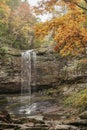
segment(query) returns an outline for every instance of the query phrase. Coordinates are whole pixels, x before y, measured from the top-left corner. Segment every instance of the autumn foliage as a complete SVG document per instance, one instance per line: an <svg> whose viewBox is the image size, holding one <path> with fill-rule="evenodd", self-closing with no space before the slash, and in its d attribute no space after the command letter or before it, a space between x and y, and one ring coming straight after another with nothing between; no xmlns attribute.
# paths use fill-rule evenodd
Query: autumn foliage
<svg viewBox="0 0 87 130"><path fill-rule="evenodd" d="M0 47L7 46L23 49L29 49L33 41L34 37L33 25L36 21L36 19L35 18L31 12L32 12L30 6L27 2L23 2L20 0L0 0Z"/></svg>
<svg viewBox="0 0 87 130"><path fill-rule="evenodd" d="M36 13L43 13L44 10L49 12L53 12L55 10L55 6L67 6L67 12L59 17L58 16L54 17L52 17L52 19L48 21L40 23L35 26L36 38L42 39L51 32L52 32L52 37L56 43L56 46L53 48L61 54L64 55L73 54L71 55L76 55L80 53L86 53L87 43L87 15L85 6L83 6L80 0L77 1L73 0L61 0L61 2L59 2L56 0L48 0L50 1L43 2L39 4L40 7L38 11L36 6L35 9ZM85 5L87 4L84 0ZM44 3L44 7L43 5ZM39 11L40 9L40 12Z"/></svg>

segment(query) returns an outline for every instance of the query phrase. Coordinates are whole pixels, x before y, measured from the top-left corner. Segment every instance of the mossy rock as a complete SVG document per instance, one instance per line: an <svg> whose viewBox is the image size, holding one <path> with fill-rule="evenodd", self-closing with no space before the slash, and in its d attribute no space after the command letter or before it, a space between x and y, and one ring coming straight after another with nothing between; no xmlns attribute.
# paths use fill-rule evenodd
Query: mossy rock
<svg viewBox="0 0 87 130"><path fill-rule="evenodd" d="M82 119L87 119L87 111L85 111L78 116Z"/></svg>

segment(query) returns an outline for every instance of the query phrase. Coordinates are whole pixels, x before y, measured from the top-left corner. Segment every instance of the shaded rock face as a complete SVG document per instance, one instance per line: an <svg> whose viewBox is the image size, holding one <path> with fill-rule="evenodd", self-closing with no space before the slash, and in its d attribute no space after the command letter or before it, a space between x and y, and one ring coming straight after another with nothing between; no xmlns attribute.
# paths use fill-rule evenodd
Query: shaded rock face
<svg viewBox="0 0 87 130"><path fill-rule="evenodd" d="M46 89L58 86L58 85L67 84L77 84L84 83L84 86L86 86L87 78L87 60L86 56L72 57L63 57L54 52L52 49L48 48L42 48L44 49L35 50L37 56L36 65L36 79L33 75L32 78L32 80L36 80L36 85L30 84L32 85L32 89L34 89L38 91L39 90Z"/></svg>
<svg viewBox="0 0 87 130"><path fill-rule="evenodd" d="M4 55L0 54L0 93L9 93L9 92L13 93L11 92L15 93L19 91L20 91L21 84L20 79L21 66L21 62L20 53L16 50L11 49L8 53Z"/></svg>
<svg viewBox="0 0 87 130"><path fill-rule="evenodd" d="M62 57L57 54L51 50L43 50L45 51L41 53L41 51L37 51L36 54L37 52L37 63L36 67L37 73L37 78L36 78L38 86L39 85L44 85L42 86L48 85L52 86L59 85L63 83L71 83L75 82L79 83L82 82L86 82L87 80L87 76L86 78L87 72L87 66L85 65L81 65L81 59L85 59L87 62L87 59L83 57L85 57L86 56L74 58L70 57L69 58L65 57Z"/></svg>
<svg viewBox="0 0 87 130"><path fill-rule="evenodd" d="M86 83L87 79L87 60L86 56L78 57L74 58L70 57L68 58L62 57L57 54L52 50L48 48L44 48L44 49L35 50L37 56L36 67L36 76L32 76L32 80L36 80L36 85L31 84L32 88L33 89L37 90L46 89L51 87L55 87L56 85L60 85L65 83L67 84L72 83ZM16 93L20 92L21 88L21 53L16 50L10 49L10 51L8 51L8 53L3 56L1 56L0 61L0 93L9 93L11 92ZM37 88L37 89L34 88L38 87Z"/></svg>

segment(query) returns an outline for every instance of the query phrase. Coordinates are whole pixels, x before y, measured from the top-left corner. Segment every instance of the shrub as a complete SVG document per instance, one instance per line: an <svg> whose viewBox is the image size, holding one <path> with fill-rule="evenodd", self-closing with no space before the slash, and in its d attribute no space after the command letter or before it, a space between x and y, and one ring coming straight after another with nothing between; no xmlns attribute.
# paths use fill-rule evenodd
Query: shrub
<svg viewBox="0 0 87 130"><path fill-rule="evenodd" d="M79 92L73 94L67 98L66 97L65 104L66 105L70 106L70 105L76 108L79 108L81 110L85 110L87 107L87 88L83 90L82 90Z"/></svg>

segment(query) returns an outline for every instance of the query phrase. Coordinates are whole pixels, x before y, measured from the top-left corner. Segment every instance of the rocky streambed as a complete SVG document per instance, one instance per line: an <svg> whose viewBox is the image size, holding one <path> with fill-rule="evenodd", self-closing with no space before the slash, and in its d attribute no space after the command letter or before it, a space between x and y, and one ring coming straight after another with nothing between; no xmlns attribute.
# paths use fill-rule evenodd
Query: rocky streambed
<svg viewBox="0 0 87 130"><path fill-rule="evenodd" d="M34 94L33 97L32 104L29 106L28 107L27 100L27 96L24 100L24 96L22 101L25 100L26 100L26 102L25 104L23 103L20 104L20 101L22 97L19 95L8 95L6 99L6 95L3 95L4 103L5 104L1 104L2 108L2 110L0 107L0 130L87 130L87 111L81 112L80 111L80 115L78 111L78 110L71 107L65 107L61 102L57 102L56 98L52 98L52 95L50 98L45 95L39 95L39 93L37 97ZM7 105L5 101L5 100L7 99ZM27 104L27 107L23 106ZM34 100L34 95L35 97L35 99Z"/></svg>
<svg viewBox="0 0 87 130"><path fill-rule="evenodd" d="M54 111L54 114L50 113L42 114L38 114L33 116L23 117L13 117L12 115L10 116L8 112L5 110L4 109L1 113L0 111L0 130L87 130L87 111L86 111L78 116L79 117L73 116L71 117L67 116L68 112L64 115L61 115L60 112L61 110L64 114L65 111L61 109L60 108L57 114Z"/></svg>

